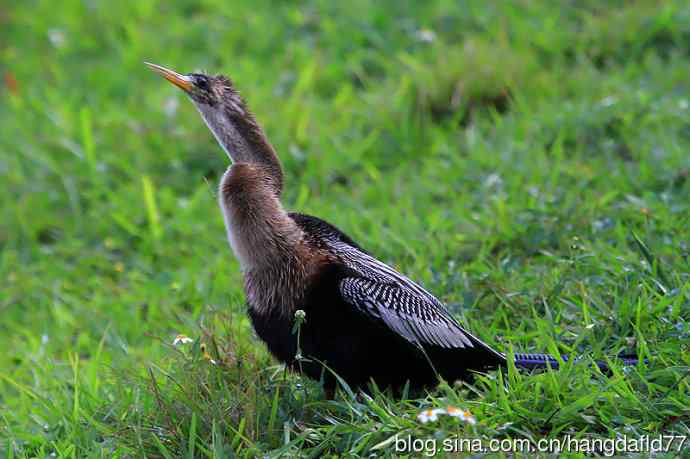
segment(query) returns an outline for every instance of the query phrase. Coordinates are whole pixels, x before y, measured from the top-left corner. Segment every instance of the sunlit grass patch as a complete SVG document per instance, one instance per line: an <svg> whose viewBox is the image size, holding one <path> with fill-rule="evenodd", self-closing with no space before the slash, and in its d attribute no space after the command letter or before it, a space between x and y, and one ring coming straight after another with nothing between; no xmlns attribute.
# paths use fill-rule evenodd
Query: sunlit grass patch
<svg viewBox="0 0 690 459"><path fill-rule="evenodd" d="M401 80L410 82L407 90L411 99L413 111L419 113L428 112L434 121L453 117L459 124L467 124L475 111L484 110L489 112L504 113L509 109L511 98L516 89L525 90L524 86L537 76L538 68L531 54L522 50L517 50L500 41L489 42L473 39L469 39L455 46L432 43L427 51L412 55L404 54L400 56L401 66L395 74Z"/></svg>

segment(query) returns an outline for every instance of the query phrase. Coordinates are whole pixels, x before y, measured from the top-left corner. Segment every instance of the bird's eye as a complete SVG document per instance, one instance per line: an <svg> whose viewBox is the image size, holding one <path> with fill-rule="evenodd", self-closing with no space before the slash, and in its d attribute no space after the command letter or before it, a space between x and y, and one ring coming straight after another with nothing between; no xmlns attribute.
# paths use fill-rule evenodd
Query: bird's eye
<svg viewBox="0 0 690 459"><path fill-rule="evenodd" d="M202 90L208 90L208 83L206 79L207 78L197 78L195 83L198 88Z"/></svg>

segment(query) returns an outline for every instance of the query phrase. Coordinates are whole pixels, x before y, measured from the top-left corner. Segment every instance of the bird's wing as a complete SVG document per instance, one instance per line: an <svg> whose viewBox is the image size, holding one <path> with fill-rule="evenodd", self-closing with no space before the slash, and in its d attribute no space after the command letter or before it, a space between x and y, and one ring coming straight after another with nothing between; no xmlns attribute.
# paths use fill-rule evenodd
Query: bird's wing
<svg viewBox="0 0 690 459"><path fill-rule="evenodd" d="M341 280L339 285L341 295L346 302L373 319L380 320L387 326L413 344L431 344L446 348L471 348L483 343L463 329L437 298L417 284L387 265L356 247L341 241L331 240L329 244L349 269L357 274Z"/></svg>
<svg viewBox="0 0 690 459"><path fill-rule="evenodd" d="M347 268L349 274L339 281L339 290L344 301L371 319L380 322L410 342L416 345L428 344L448 348L480 348L502 360L502 356L480 340L463 329L437 298L417 284L382 262L367 253L350 238L332 225L315 217L299 214L289 214L303 229L323 243L330 252L336 255Z"/></svg>
<svg viewBox="0 0 690 459"><path fill-rule="evenodd" d="M435 304L428 301L423 297L410 290L395 284L384 283L364 277L346 277L340 281L339 286L341 295L344 300L372 319L381 321L389 328L410 342L416 345L429 344L447 348L473 348L474 344L468 335L455 320Z"/></svg>

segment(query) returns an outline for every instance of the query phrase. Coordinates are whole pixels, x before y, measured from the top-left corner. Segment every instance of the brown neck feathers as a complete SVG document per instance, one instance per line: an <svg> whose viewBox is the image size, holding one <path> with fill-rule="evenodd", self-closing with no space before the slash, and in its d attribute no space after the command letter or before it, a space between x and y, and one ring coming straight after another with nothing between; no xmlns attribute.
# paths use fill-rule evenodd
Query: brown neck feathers
<svg viewBox="0 0 690 459"><path fill-rule="evenodd" d="M196 105L204 120L226 153L235 164L253 164L262 166L268 177L275 195L280 196L283 185L283 174L280 162L274 149L268 140L263 130L238 94L230 88L226 88L227 90L219 102L208 104L200 102Z"/></svg>
<svg viewBox="0 0 690 459"><path fill-rule="evenodd" d="M230 167L223 176L220 187L219 199L224 218L230 244L244 271L269 266L287 257L293 257L303 233L284 209L276 192L274 172L269 165L261 164L237 163Z"/></svg>

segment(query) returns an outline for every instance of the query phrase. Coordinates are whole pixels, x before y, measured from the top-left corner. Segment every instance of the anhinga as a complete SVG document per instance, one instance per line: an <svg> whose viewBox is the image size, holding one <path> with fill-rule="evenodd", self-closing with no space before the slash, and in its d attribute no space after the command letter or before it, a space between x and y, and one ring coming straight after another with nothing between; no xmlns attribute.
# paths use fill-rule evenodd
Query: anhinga
<svg viewBox="0 0 690 459"><path fill-rule="evenodd" d="M422 287L375 258L334 226L316 217L286 211L281 203L283 173L276 152L228 77L195 73L184 75L154 64L147 65L185 92L193 102L207 125L232 162L220 181L219 200L230 245L241 265L249 315L256 332L274 356L289 366L294 366L298 343L293 328L296 310L304 310L307 320L301 325L299 346L306 360L300 362L301 370L314 379L323 379L325 386L332 389L336 383L330 369L354 387L364 387L372 380L380 387L399 388L409 381L410 387L416 388L436 383L439 375L450 381L467 378L471 372L489 370L506 364L506 356L496 351L461 327L440 301ZM545 354L515 354L515 366L529 368L558 367L559 360Z"/></svg>

